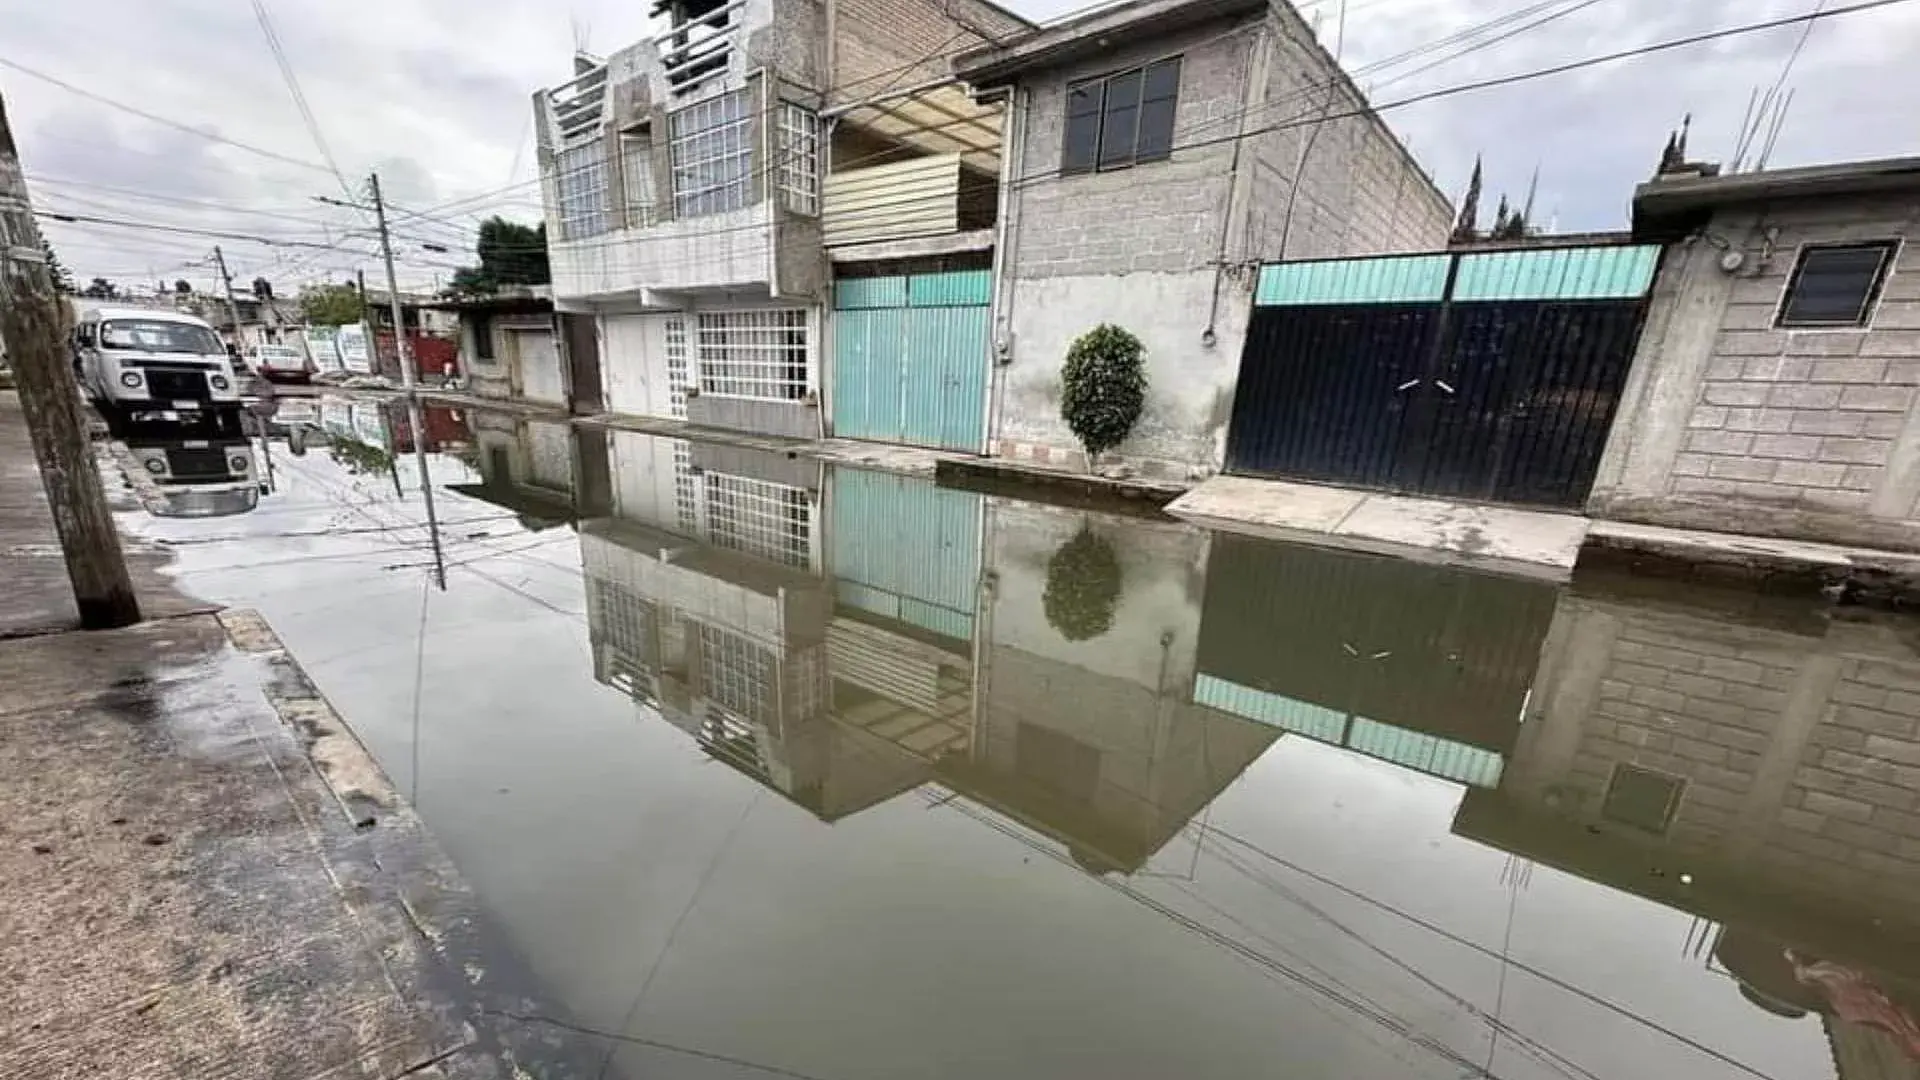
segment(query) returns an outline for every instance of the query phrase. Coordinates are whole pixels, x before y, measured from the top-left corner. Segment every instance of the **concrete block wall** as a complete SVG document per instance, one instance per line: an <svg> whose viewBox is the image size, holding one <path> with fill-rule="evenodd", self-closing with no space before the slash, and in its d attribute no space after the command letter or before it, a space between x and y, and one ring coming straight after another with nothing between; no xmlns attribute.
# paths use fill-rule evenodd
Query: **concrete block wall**
<svg viewBox="0 0 1920 1080"><path fill-rule="evenodd" d="M831 85L827 88L830 105L860 100L890 89L920 85L949 76L951 55L1006 39L1029 27L1022 19L994 5L973 0L938 3L933 0L827 0L834 6ZM775 0L781 4L813 4L815 0Z"/></svg>
<svg viewBox="0 0 1920 1080"><path fill-rule="evenodd" d="M1725 211L1712 218L1708 236L1670 247L1656 281L1653 304L1589 506L1598 515L1700 528L1908 548L1920 547L1920 411L1920 246L1905 239L1918 230L1911 199L1881 197ZM1869 326L1855 329L1782 329L1773 325L1786 286L1804 244L1878 239L1903 241ZM1719 268L1724 243L1743 253L1746 265L1731 276Z"/></svg>
<svg viewBox="0 0 1920 1080"><path fill-rule="evenodd" d="M1563 598L1552 633L1568 644L1566 663L1544 662L1532 710L1500 793L1530 809L1574 819L1610 836L1656 846L1725 881L1729 876L1812 902L1913 904L1920 899L1920 664L1890 626L1834 624L1823 633L1732 623L1719 615L1662 611L1612 602ZM1606 817L1601 805L1619 767L1636 766L1677 778L1684 784L1669 829L1657 837Z"/></svg>
<svg viewBox="0 0 1920 1080"><path fill-rule="evenodd" d="M1282 211L1305 137L1298 128L1252 135L1253 129L1293 114L1295 94L1331 79L1336 67L1295 15L1277 10L1236 23L1223 21L1145 43L1128 44L1022 81L1015 104L1018 145L1008 147L1007 175L1022 178L1009 199L995 335L1008 346L995 382L990 452L1084 467L1084 457L1059 415L1060 367L1072 340L1103 321L1122 325L1146 346L1149 388L1147 408L1131 437L1110 455L1148 475L1198 478L1220 468L1257 262L1281 256ZM1382 122L1362 119L1329 123L1313 142L1285 253L1358 254L1443 247L1453 211ZM1182 59L1172 158L1108 172L1059 177L1069 83L1176 55ZM1360 102L1349 86L1333 105L1338 112ZM1237 157L1231 134L1248 130Z"/></svg>

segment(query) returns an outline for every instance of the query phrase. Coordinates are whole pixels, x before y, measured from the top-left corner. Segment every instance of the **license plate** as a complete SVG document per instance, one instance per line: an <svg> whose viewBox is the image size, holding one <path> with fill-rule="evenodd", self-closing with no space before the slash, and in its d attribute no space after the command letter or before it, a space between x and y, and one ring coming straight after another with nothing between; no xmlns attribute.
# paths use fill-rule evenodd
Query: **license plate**
<svg viewBox="0 0 1920 1080"><path fill-rule="evenodd" d="M182 445L186 448L191 449L204 449L209 447L210 443L205 440L185 440Z"/></svg>
<svg viewBox="0 0 1920 1080"><path fill-rule="evenodd" d="M176 400L171 403L174 409L186 411L197 411L199 408L199 403L191 400Z"/></svg>

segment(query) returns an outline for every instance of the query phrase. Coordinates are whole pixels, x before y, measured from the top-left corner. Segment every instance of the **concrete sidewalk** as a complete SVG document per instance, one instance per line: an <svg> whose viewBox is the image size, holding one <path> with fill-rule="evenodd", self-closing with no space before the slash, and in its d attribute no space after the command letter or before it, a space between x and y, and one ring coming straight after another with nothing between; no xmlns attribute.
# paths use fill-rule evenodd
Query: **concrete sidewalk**
<svg viewBox="0 0 1920 1080"><path fill-rule="evenodd" d="M6 573L0 665L0 972L0 1078L112 1077L116 1080L508 1078L596 1076L608 1044L544 1005L522 963L488 930L476 902L427 830L264 622L249 612L209 610L165 587L159 552L140 551L136 579L149 622L116 631L72 631L70 589L11 394L0 396L0 573Z"/></svg>
<svg viewBox="0 0 1920 1080"><path fill-rule="evenodd" d="M1472 566L1553 580L1566 580L1571 574L1591 522L1578 515L1380 494L1346 488L1218 475L1167 505L1167 513L1208 527L1294 541L1361 550L1424 561Z"/></svg>
<svg viewBox="0 0 1920 1080"><path fill-rule="evenodd" d="M77 628L78 620L65 565L17 393L0 390L0 582L0 639ZM169 556L163 550L122 537L123 551L143 613L151 619L213 609L179 594L159 571ZM104 486L116 509L136 508L131 491L102 448L96 445Z"/></svg>

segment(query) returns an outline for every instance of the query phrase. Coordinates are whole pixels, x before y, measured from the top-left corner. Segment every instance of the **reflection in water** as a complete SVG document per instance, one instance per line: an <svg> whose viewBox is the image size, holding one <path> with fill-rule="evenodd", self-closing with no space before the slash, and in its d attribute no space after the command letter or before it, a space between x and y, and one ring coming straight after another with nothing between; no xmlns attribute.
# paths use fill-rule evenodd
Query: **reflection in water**
<svg viewBox="0 0 1920 1080"><path fill-rule="evenodd" d="M903 798L922 806L956 796L1050 844L1088 872L1153 877L1158 855L1199 868L1202 857L1264 880L1261 859L1359 903L1462 942L1501 964L1493 1001L1446 995L1486 1023L1479 1039L1453 1037L1478 1075L1590 1075L1503 1018L1509 973L1632 1035L1670 1040L1676 1052L1620 1060L1766 1077L1736 1037L1696 1036L1512 955L1513 908L1501 949L1469 940L1209 821L1211 803L1290 736L1453 790L1452 834L1510 855L1496 894L1516 904L1537 861L1693 918L1675 963L1707 966L1750 1011L1739 1027L1819 1017L1833 1074L1846 1080L1920 1076L1916 935L1920 927L1920 669L1897 624L1843 623L1799 610L1762 622L1585 587L1570 592L1542 584L1027 504L776 455L637 436L576 434L565 476L558 467L566 430L509 420L475 423L485 483L475 495L548 521L569 490L579 525L595 679L657 712L717 760L831 824Z"/></svg>
<svg viewBox="0 0 1920 1080"><path fill-rule="evenodd" d="M1583 580L1569 589L942 489L926 480L482 412L468 416L474 475L449 494L451 588L422 605L419 580L338 560L357 551L376 567L420 558L406 499L380 479L355 485L319 451L290 466L285 499L255 532L285 553L234 563L219 598L263 607L392 774L408 776L422 813L576 1022L830 1080L936 1077L1669 1077L1914 1080L1920 998L1920 666L1911 622L1838 618L1828 609ZM605 1075L686 1075L687 1057L615 1053ZM180 556L202 576L229 546L201 543ZM321 402L320 423L356 432L353 415Z"/></svg>

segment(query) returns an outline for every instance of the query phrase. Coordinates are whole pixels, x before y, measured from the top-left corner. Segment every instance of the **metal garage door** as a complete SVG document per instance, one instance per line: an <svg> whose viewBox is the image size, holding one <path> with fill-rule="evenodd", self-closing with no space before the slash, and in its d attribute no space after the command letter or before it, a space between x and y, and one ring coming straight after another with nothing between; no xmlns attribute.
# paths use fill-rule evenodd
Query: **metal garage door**
<svg viewBox="0 0 1920 1080"><path fill-rule="evenodd" d="M836 282L834 320L834 380L831 388L834 435L972 452L984 452L985 425L984 406L988 381L990 272L982 270L850 279Z"/></svg>

